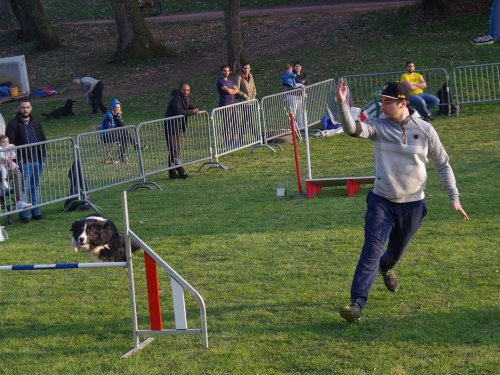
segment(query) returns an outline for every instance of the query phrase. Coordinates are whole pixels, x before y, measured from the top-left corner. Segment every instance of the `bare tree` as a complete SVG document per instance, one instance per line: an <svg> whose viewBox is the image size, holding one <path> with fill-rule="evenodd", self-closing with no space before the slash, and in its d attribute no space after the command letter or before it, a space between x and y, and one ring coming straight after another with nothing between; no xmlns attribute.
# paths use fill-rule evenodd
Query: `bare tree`
<svg viewBox="0 0 500 375"><path fill-rule="evenodd" d="M54 49L60 47L62 44L61 40L52 27L43 7L40 0L10 0L11 7L20 25L23 40L28 41L36 40L37 48L42 51Z"/></svg>
<svg viewBox="0 0 500 375"><path fill-rule="evenodd" d="M117 29L119 34L116 50L115 63L123 65L132 60L147 60L153 57L165 56L168 50L159 43L153 36L147 27L143 17L137 0L108 0L114 12Z"/></svg>
<svg viewBox="0 0 500 375"><path fill-rule="evenodd" d="M16 17L14 16L10 2L10 0L0 0L0 30L5 31L10 31L16 29L18 23Z"/></svg>
<svg viewBox="0 0 500 375"><path fill-rule="evenodd" d="M245 55L243 47L241 26L240 13L240 0L224 0L225 23L228 58L228 64L232 71L238 71L240 67L245 61Z"/></svg>

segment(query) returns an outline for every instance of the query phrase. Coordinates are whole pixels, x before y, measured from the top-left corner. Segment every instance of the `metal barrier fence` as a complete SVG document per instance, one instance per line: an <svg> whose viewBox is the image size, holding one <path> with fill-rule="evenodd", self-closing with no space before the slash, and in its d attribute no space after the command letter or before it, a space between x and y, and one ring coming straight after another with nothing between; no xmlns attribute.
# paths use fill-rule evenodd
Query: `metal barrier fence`
<svg viewBox="0 0 500 375"><path fill-rule="evenodd" d="M307 125L310 126L320 123L323 117L328 114L328 108L334 115L338 114L338 107L336 103L335 90L336 84L336 80L334 78L314 84L313 84L305 88L306 98L307 120Z"/></svg>
<svg viewBox="0 0 500 375"><path fill-rule="evenodd" d="M348 83L352 104L357 107L364 107L370 102L372 98L371 94L376 90L381 90L385 82L390 81L400 81L401 75L406 71L396 71L394 72L386 72L362 74L348 75L344 76ZM437 96L437 91L446 83L448 87L449 76L446 70L442 68L421 69L418 72L423 75L427 85L426 92ZM439 103L445 105L452 104L450 103Z"/></svg>
<svg viewBox="0 0 500 375"><path fill-rule="evenodd" d="M272 140L290 133L291 131L290 125L289 110L293 110L297 123L297 127L301 126L302 122L299 124L299 116L303 122L303 112L301 111L302 105L302 90L297 89L263 97L261 100L261 107L263 126L263 140L265 144Z"/></svg>
<svg viewBox="0 0 500 375"><path fill-rule="evenodd" d="M139 181L130 190L148 185L145 177L184 165L205 161L218 162L218 157L246 147L266 144L276 138L290 133L289 108L294 112L297 128L301 129L319 123L329 108L336 115L338 110L335 100L335 79L330 79L307 87L263 97L260 104L256 99L214 109L210 117L206 111L187 118L181 116L144 122L137 127L132 126L78 134L76 140L65 138L14 148L19 161L33 156L37 163L37 168L24 167L24 173L13 171L9 173L11 188L0 192L0 218L24 210L15 203L22 200L32 204L30 209L71 198L87 197L88 193L129 182ZM456 105L500 101L500 63L456 67L453 72ZM381 88L386 81L399 79L404 71L349 75L345 76L350 88L351 99L354 105L364 108L370 101L371 93ZM447 70L440 68L419 70L426 78L428 92L433 93L449 82ZM30 184L23 181L40 178L39 188L30 188ZM46 156L35 152L36 148L45 150ZM312 178L308 161L308 177ZM452 103L440 103L447 106ZM26 172L26 179L21 175Z"/></svg>
<svg viewBox="0 0 500 375"><path fill-rule="evenodd" d="M68 173L76 157L76 150L73 138L67 137L49 141L35 143L3 150L4 153L15 152L15 163L19 166L8 170L9 180L9 189L4 189L0 194L0 217L4 216L8 217L12 214L28 209L33 209L70 198L79 196L78 189L72 191L68 177ZM20 204L21 201L32 205L23 209Z"/></svg>
<svg viewBox="0 0 500 375"><path fill-rule="evenodd" d="M334 114L338 114L338 108L335 97L335 79L331 79L307 86L304 90L300 89L292 90L263 97L261 103L264 142L267 143L274 139L291 133L289 114L290 109L294 114L296 129L303 130L306 122L309 127L321 122L321 119L328 114L328 109Z"/></svg>
<svg viewBox="0 0 500 375"><path fill-rule="evenodd" d="M252 146L258 144L262 144L262 133L260 121L260 113L259 102L255 99L251 100L213 109L211 115L213 130L213 157L216 159L221 156L237 150Z"/></svg>
<svg viewBox="0 0 500 375"><path fill-rule="evenodd" d="M143 143L148 145L147 152L143 153L143 173L144 177L173 169L178 167L209 160L211 159L211 124L209 114L205 111L200 111L198 114L186 117L182 115L139 123L138 130L139 137Z"/></svg>
<svg viewBox="0 0 500 375"><path fill-rule="evenodd" d="M500 101L500 63L461 66L454 68L453 77L455 92L455 99L456 105L489 102Z"/></svg>
<svg viewBox="0 0 500 375"><path fill-rule="evenodd" d="M78 154L78 160L80 161L83 185L81 188L84 194L90 193L114 186L129 182L140 180L143 178L142 169L142 161L141 146L138 138L136 126L127 126L118 128L97 131L85 133L81 133L77 135Z"/></svg>

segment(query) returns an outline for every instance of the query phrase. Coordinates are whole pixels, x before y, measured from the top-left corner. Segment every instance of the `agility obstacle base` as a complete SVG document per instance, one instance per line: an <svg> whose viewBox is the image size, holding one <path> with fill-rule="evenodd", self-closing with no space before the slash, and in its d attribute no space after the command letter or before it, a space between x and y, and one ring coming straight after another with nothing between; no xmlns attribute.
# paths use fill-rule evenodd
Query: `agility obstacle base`
<svg viewBox="0 0 500 375"><path fill-rule="evenodd" d="M132 321L132 328L133 348L120 357L126 358L143 348L154 340L152 336L141 342L139 337L146 336L175 335L200 335L203 347L208 348L208 339L206 309L204 301L200 294L171 267L134 233L130 230L128 213L127 192L123 191L123 204L126 246L126 262L80 263L0 266L0 271L60 270L82 268L123 267L127 269L129 285L130 306ZM149 310L150 329L139 329L138 324L135 287L131 251L131 240L138 244L144 252L146 280ZM168 272L170 277L175 323L175 329L163 329L157 267L159 266ZM200 328L188 328L184 294L187 290L194 298L198 304L200 317Z"/></svg>
<svg viewBox="0 0 500 375"><path fill-rule="evenodd" d="M308 87L305 88L305 97L303 113L303 120L305 124L305 133L304 135L307 165L306 192L306 198L309 199L316 195L320 192L322 187L341 186L346 186L346 190L347 196L353 196L359 192L361 185L366 183L373 184L375 179L375 176L368 176L356 177L352 176L348 177L312 178L311 153L309 143L309 136L308 127L311 125L308 123L307 108L308 103L307 96ZM335 90L337 86L333 85L333 90Z"/></svg>

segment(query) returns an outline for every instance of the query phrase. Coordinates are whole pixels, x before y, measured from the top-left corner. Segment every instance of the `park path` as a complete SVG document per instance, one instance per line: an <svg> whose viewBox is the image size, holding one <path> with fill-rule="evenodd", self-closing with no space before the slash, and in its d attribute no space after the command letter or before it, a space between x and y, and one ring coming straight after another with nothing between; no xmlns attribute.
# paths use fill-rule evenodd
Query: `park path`
<svg viewBox="0 0 500 375"><path fill-rule="evenodd" d="M372 11L372 10L392 8L416 4L418 0L404 0L394 1L362 2L351 2L332 4L305 6L283 7L261 8L241 8L240 13L240 17L266 17L289 16L309 14L325 11L334 11L337 13L346 13ZM192 21L199 21L224 18L224 10L216 10L194 13L182 13L167 15L162 15L144 18L147 23L162 23ZM98 20L86 20L66 22L60 24L73 24L78 25L115 23L114 19L102 19Z"/></svg>

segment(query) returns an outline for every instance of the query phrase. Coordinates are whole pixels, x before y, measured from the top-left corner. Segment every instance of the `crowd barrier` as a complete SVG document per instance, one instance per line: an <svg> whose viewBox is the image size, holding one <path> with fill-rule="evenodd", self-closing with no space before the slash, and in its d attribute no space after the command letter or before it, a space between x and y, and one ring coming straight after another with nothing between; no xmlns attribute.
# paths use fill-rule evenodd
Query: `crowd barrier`
<svg viewBox="0 0 500 375"><path fill-rule="evenodd" d="M140 341L140 336L181 335L200 335L203 347L208 348L207 320L205 303L201 295L183 278L130 229L128 213L127 195L124 191L122 198L124 215L126 246L126 262L78 263L24 265L16 265L0 266L0 271L22 271L63 270L84 268L125 267L127 272L129 287L133 348L120 357L127 358L153 341L153 337ZM149 312L150 329L139 329L136 298L134 273L131 250L131 240L140 245L144 252L147 293ZM175 329L164 329L161 309L157 265L168 273L170 278L173 306ZM189 292L197 303L199 312L199 328L189 328L185 300L185 291Z"/></svg>
<svg viewBox="0 0 500 375"><path fill-rule="evenodd" d="M213 131L213 156L217 162L219 157L232 152L258 144L262 144L262 133L259 102L255 99L247 101L241 102L226 106L213 109L211 115Z"/></svg>
<svg viewBox="0 0 500 375"><path fill-rule="evenodd" d="M289 111L293 111L298 137L302 139L300 131L318 123L330 110L335 116L338 112L335 97L335 79L330 79L306 87L263 97L260 102L253 100L215 109L209 114L204 111L186 118L180 116L144 122L140 125L78 134L75 141L70 138L64 138L32 145L14 148L17 153L27 152L36 145L46 147L47 155L41 160L42 168L34 170L40 173L40 188L20 193L21 179L18 174L11 175L11 184L18 189L0 193L0 217L9 217L14 213L20 212L15 203L24 194L23 199L34 204L33 208L64 200L81 198L91 203L89 197L90 193L126 183L136 183L128 190L133 190L140 187L159 186L146 178L177 167L200 162L226 168L218 162L219 157L244 148L269 145L278 137L290 134ZM454 97L457 105L500 100L500 63L456 67L454 74ZM370 102L371 94L382 87L386 81L399 79L403 71L346 75L353 105L363 107ZM424 75L428 86L426 91L436 93L449 79L447 70L440 68L418 70ZM310 153L308 149L308 179L312 178L309 157ZM306 135L307 149L309 144Z"/></svg>
<svg viewBox="0 0 500 375"><path fill-rule="evenodd" d="M289 113L291 109L294 114L297 122L297 126L300 127L303 120L303 112L298 110L301 109L302 97L303 92L299 89L289 91L266 96L261 99L261 110L263 126L263 141L266 145L279 137L289 134L291 131L289 120Z"/></svg>
<svg viewBox="0 0 500 375"><path fill-rule="evenodd" d="M305 130L305 123L309 127L320 123L323 117L328 114L328 110L336 114L338 110L335 98L335 80L334 78L307 86L305 89L297 89L284 92L263 97L261 100L261 110L263 126L263 142L267 144L277 138L291 133L289 115L290 110L294 115L296 130ZM300 133L298 133L299 139L302 139Z"/></svg>
<svg viewBox="0 0 500 375"><path fill-rule="evenodd" d="M334 115L338 114L338 109L335 92L336 86L336 80L334 78L307 86L305 89L307 114L307 124L309 127L321 123L322 118L327 115L329 109Z"/></svg>
<svg viewBox="0 0 500 375"><path fill-rule="evenodd" d="M138 135L143 145L147 144L147 149L143 154L143 175L145 177L170 170L182 165L183 166L201 162L207 162L212 159L211 132L211 123L209 115L206 111L200 111L198 114L186 117L182 116L177 116L149 121L140 123L138 127Z"/></svg>
<svg viewBox="0 0 500 375"><path fill-rule="evenodd" d="M386 72L348 75L344 76L349 86L350 98L352 105L361 108L367 106L371 100L371 94L377 90L381 90L386 81L400 81L401 75L406 71L394 71L392 72ZM422 74L427 84L426 92L437 95L438 90L442 88L445 83L448 88L449 86L449 76L446 70L442 68L433 68L427 69L418 70L418 73ZM452 103L439 103L443 105L448 105Z"/></svg>
<svg viewBox="0 0 500 375"><path fill-rule="evenodd" d="M500 101L500 63L461 66L454 68L453 77L455 92L454 96L457 107L463 104L470 104L479 103ZM456 112L458 116L459 111Z"/></svg>
<svg viewBox="0 0 500 375"><path fill-rule="evenodd" d="M4 216L8 217L12 214L23 211L15 204L20 200L33 204L28 210L71 198L78 198L79 190L71 191L70 182L68 175L76 156L76 148L73 138L66 137L59 139L19 146L3 150L5 154L13 152L16 157L15 161L18 165L19 170L14 169L9 172L9 190L2 190L0 194L0 217Z"/></svg>
<svg viewBox="0 0 500 375"><path fill-rule="evenodd" d="M143 177L142 172L142 158L136 126L126 126L123 127L77 134L76 141L78 148L78 160L80 165L81 179L83 186L80 186L81 190L86 196L90 193L98 191L125 183L137 181Z"/></svg>

